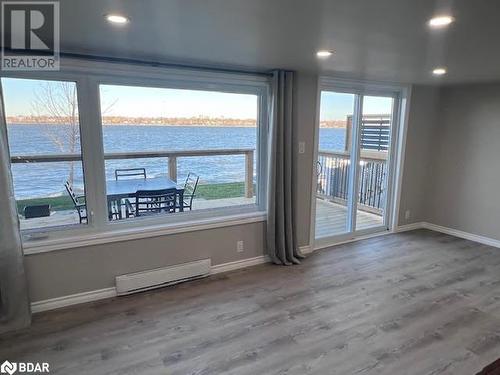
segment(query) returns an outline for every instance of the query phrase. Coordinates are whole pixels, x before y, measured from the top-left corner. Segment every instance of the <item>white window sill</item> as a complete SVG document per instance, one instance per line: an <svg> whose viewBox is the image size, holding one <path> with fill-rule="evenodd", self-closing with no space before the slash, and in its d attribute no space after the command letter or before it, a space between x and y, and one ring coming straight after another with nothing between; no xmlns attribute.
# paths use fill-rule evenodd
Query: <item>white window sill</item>
<svg viewBox="0 0 500 375"><path fill-rule="evenodd" d="M90 246L132 240L162 236L217 228L260 222L266 221L266 212L256 212L211 218L173 224L166 224L114 230L105 232L93 233L86 233L81 235L69 237L48 239L35 239L24 241L23 244L24 255L30 255L48 252Z"/></svg>

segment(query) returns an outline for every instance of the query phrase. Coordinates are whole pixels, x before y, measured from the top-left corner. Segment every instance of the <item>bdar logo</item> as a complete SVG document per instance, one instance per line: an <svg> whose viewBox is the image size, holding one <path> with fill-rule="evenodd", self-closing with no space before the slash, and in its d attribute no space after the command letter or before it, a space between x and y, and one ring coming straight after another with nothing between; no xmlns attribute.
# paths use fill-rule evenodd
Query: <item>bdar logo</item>
<svg viewBox="0 0 500 375"><path fill-rule="evenodd" d="M13 375L17 370L17 365L16 363L12 363L6 360L0 367L0 372L3 374L8 374Z"/></svg>

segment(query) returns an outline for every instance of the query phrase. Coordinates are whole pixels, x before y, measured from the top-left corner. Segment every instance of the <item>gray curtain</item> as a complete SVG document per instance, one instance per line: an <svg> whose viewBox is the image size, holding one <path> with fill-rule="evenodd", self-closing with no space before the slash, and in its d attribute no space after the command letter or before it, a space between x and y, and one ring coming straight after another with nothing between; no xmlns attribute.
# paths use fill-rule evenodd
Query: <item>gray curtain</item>
<svg viewBox="0 0 500 375"><path fill-rule="evenodd" d="M274 71L273 76L273 90L271 100L269 142L268 148L269 152L268 171L268 206L267 229L267 251L272 261L276 264L289 265L298 264L303 257L298 248L295 231L295 210L293 202L294 190L293 178L294 158L293 115L293 87L294 73L287 71Z"/></svg>
<svg viewBox="0 0 500 375"><path fill-rule="evenodd" d="M31 317L27 287L24 269L23 255L19 229L19 220L17 215L10 168L10 159L7 138L7 131L4 119L2 103L0 107L0 302L0 333L25 327L30 324ZM0 98L0 104L4 101Z"/></svg>

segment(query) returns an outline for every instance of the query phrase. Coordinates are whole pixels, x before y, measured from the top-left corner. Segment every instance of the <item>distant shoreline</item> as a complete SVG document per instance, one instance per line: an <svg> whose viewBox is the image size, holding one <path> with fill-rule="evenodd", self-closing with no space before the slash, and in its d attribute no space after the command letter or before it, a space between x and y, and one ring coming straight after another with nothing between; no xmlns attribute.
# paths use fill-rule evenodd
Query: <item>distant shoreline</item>
<svg viewBox="0 0 500 375"><path fill-rule="evenodd" d="M347 122L344 120L322 120L324 121L320 121L320 128L341 128L345 129L347 126Z"/></svg>
<svg viewBox="0 0 500 375"><path fill-rule="evenodd" d="M255 125L241 124L208 124L191 124L187 125L183 124L116 124L118 123L106 124L106 123L102 126L111 127L127 126L156 127L195 127L218 128L255 128ZM329 125L320 124L320 129L345 129L345 126L333 125L335 126ZM7 125L24 126L35 125L40 124L35 122L27 123L7 122ZM66 125L68 124L50 123L44 123L43 125L51 126Z"/></svg>
<svg viewBox="0 0 500 375"><path fill-rule="evenodd" d="M338 125L332 125L326 124L328 125L322 124L320 122L320 129L346 129L346 126Z"/></svg>
<svg viewBox="0 0 500 375"><path fill-rule="evenodd" d="M183 118L136 118L114 117L103 117L103 126L145 126L168 127L224 127L247 128L253 128L257 126L256 121L252 119L216 118L201 117ZM41 124L50 126L67 125L70 121L63 119L54 120L53 118L45 117L13 116L6 119L8 125L39 125ZM346 129L346 125L345 121L337 120L320 121L320 128Z"/></svg>
<svg viewBox="0 0 500 375"><path fill-rule="evenodd" d="M231 128L255 128L255 125L241 124L138 124L140 123L132 124L133 123L125 124L114 123L110 124L104 123L103 126L108 127L117 127L121 126L126 127L126 126L149 127L195 127L218 128L224 128L222 127ZM7 125L20 126L40 125L49 126L56 126L67 125L69 124L57 123L39 123L35 122L29 123L23 122L25 123L11 122L7 121Z"/></svg>
<svg viewBox="0 0 500 375"><path fill-rule="evenodd" d="M201 116L188 118L149 118L139 117L135 118L112 116L107 116L102 118L103 125L108 126L180 126L225 127L256 127L258 122L254 119L218 118L205 117ZM42 116L38 117L26 116L12 116L7 118L7 123L14 125L31 125L35 124L54 125L54 126L73 123L69 118L54 118Z"/></svg>

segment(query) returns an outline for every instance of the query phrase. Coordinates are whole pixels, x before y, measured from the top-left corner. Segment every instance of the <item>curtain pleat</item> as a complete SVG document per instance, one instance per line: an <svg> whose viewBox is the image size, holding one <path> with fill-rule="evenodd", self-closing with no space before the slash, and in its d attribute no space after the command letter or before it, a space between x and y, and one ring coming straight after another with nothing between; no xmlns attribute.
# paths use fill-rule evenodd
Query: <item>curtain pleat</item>
<svg viewBox="0 0 500 375"><path fill-rule="evenodd" d="M0 333L22 328L30 324L31 316L27 286L25 275L20 233L10 167L10 161L5 120L3 113L3 101L0 96L0 221Z"/></svg>
<svg viewBox="0 0 500 375"><path fill-rule="evenodd" d="M294 188L293 179L294 156L293 147L293 72L285 71L275 71L273 75L273 91L271 101L269 141L268 148L269 152L268 171L268 207L267 230L267 251L272 261L276 264L286 265L299 264L303 256L298 249L295 231L295 211L293 203Z"/></svg>

